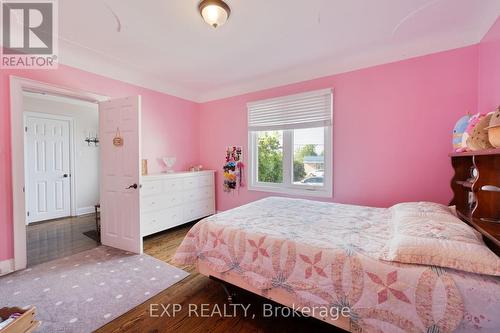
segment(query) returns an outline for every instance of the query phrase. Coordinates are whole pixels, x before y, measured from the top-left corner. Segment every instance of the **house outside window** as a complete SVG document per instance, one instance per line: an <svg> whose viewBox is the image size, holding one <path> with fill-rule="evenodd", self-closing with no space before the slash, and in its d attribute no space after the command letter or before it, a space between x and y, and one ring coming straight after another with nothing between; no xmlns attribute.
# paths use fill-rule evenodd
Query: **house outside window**
<svg viewBox="0 0 500 333"><path fill-rule="evenodd" d="M311 196L332 197L332 106L332 89L321 90L260 101L253 102L248 104L249 170L249 189L251 190Z"/></svg>

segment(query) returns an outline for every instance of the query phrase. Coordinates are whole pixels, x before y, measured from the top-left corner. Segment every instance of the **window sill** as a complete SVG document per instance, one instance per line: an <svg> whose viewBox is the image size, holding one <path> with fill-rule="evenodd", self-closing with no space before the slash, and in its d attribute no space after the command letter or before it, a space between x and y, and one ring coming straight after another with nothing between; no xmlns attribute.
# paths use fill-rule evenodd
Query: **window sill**
<svg viewBox="0 0 500 333"><path fill-rule="evenodd" d="M315 189L310 187L303 189L295 187L279 187L275 186L253 185L249 185L248 190L251 191L267 192L272 193L285 194L297 196L315 197L330 198L332 197L332 192L325 189Z"/></svg>

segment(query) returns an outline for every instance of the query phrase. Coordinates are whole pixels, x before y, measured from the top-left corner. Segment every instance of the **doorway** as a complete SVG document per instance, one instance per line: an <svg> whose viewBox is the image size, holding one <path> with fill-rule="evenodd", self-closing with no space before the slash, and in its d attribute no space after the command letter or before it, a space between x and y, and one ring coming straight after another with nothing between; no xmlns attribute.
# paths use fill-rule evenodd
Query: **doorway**
<svg viewBox="0 0 500 333"><path fill-rule="evenodd" d="M25 179L27 262L29 266L90 249L99 245L100 239L97 210L99 203L99 172L98 105L94 103L73 98L41 93L23 91L25 172Z"/></svg>
<svg viewBox="0 0 500 333"><path fill-rule="evenodd" d="M99 155L98 175L99 179L99 206L93 206L96 211L100 206L100 235L102 244L134 253L142 253L143 247L140 229L140 189L141 129L141 99L139 95L114 99L104 96L76 89L63 87L10 75L11 152L12 160L12 199L14 254L12 266L14 271L26 268L28 262L27 257L27 230L30 225L37 226L37 222L27 223L27 206L25 176L25 128L24 119L25 105L24 94L29 93L40 94L57 98L61 97L73 100L98 104L99 128L95 133L102 134L102 139L98 137ZM89 211L92 206L85 208L77 207L77 203L81 198L75 191L75 181L81 180L86 184L90 183L76 173L77 177L67 174L70 181L70 190L72 194L70 201L72 219L78 219L76 211ZM52 225L56 226L60 219L56 219L40 225L47 226ZM88 145L93 143L92 135L86 136L84 142ZM74 134L74 141L82 144L81 138ZM70 157L70 168L75 166L72 156ZM82 135L82 131L74 129L73 133ZM51 230L46 233L59 233L64 231ZM70 134L70 152L72 146Z"/></svg>
<svg viewBox="0 0 500 333"><path fill-rule="evenodd" d="M30 258L30 265L47 260L57 255L64 255L69 252L65 247L69 244L83 249L81 242L70 242L59 239L57 235L63 235L64 240L75 239L75 235L82 236L89 240L95 247L96 242L82 234L83 229L96 224L93 216L84 219L85 215L94 212L94 203L80 206L76 203L84 198L76 194L76 186L78 170L74 170L78 144L76 138L84 139L85 132L75 125L76 114L69 111L82 104L91 105L96 111L98 102L108 100L108 97L74 89L70 89L37 81L11 76L10 81L12 165L12 193L14 237L13 271L19 270L27 267L29 254ZM61 177L51 181L52 186L59 186L58 192L54 189L46 191L46 195L32 195L41 199L34 207L28 198L30 186L26 179L27 168L33 172L37 166L27 161L28 150L27 143L31 142L32 150L36 146L33 139L27 133L27 127L31 125L33 132L37 126L45 125L47 130L65 136L66 123L69 127L69 167L66 169L67 157L63 156L57 161L50 164L59 170L69 171L57 174L54 169L52 177ZM49 166L49 159L54 160L54 152L57 150L68 153L63 140L58 141L46 137L40 144L40 153L43 152L43 144L47 155L47 145L56 145L55 149L51 148L45 166L40 165L39 169ZM44 210L49 211L49 201L59 206L44 217L41 216ZM59 193L60 197L67 191L66 199L56 198L48 198L44 203L42 198ZM27 215L32 215L33 207L39 210L41 214L33 214L38 218L31 220ZM44 191L44 184L40 184L39 191ZM68 213L68 196L70 213ZM80 155L86 156L83 151ZM35 178L31 186L36 182Z"/></svg>

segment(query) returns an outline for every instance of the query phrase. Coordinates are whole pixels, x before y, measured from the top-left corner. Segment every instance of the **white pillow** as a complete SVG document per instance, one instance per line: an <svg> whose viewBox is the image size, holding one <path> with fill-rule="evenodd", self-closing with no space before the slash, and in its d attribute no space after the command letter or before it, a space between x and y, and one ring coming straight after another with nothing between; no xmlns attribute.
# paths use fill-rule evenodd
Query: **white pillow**
<svg viewBox="0 0 500 333"><path fill-rule="evenodd" d="M454 215L447 206L431 203L405 203L392 206L394 233L381 252L380 259L411 264L431 265L451 268L474 273L500 276L500 260L483 242L481 234Z"/></svg>

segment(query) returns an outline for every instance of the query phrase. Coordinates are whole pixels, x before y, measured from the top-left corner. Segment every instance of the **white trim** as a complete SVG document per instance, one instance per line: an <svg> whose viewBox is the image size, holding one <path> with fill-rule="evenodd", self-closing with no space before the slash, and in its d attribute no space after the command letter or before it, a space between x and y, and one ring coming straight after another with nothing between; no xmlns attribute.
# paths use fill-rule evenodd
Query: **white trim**
<svg viewBox="0 0 500 333"><path fill-rule="evenodd" d="M164 76L149 72L143 70L140 63L134 64L109 55L105 53L82 47L69 40L59 39L59 45L60 55L58 63L116 80L161 93L166 94L190 101L197 102L198 98L198 90L185 87L179 82L173 82Z"/></svg>
<svg viewBox="0 0 500 333"><path fill-rule="evenodd" d="M64 96L58 96L39 92L25 91L23 91L23 95L28 97L41 99L60 103L62 102L66 104L68 104L87 107L97 107L96 103L84 100L72 98L68 98Z"/></svg>
<svg viewBox="0 0 500 333"><path fill-rule="evenodd" d="M57 95L84 100L92 102L104 101L109 99L109 97L76 89L68 88L14 76L10 75L10 99L11 135L12 169L12 188L13 210L14 250L14 270L26 269L27 261L25 204L25 193L22 191L25 185L24 174L24 137L23 114L24 109L23 104L23 90Z"/></svg>
<svg viewBox="0 0 500 333"><path fill-rule="evenodd" d="M316 189L309 187L303 189L299 189L295 187L289 187L274 185L269 185L259 184L257 185L249 185L248 189L251 191L255 191L273 193L284 194L296 196L315 197L332 198L332 192L331 187L327 187L331 190L322 190Z"/></svg>
<svg viewBox="0 0 500 333"><path fill-rule="evenodd" d="M36 118L51 119L65 121L69 123L69 158L70 192L70 216L76 216L76 198L77 194L76 187L76 161L75 152L74 127L74 121L73 117L69 116L62 115L50 114L40 112L28 111L23 112L24 126L26 126L26 118L29 117ZM26 164L24 165L25 179L26 179L28 174ZM25 189L25 199L27 202L28 195L27 191ZM25 160L26 158L26 140L23 146L25 150Z"/></svg>
<svg viewBox="0 0 500 333"><path fill-rule="evenodd" d="M8 274L14 271L14 259L9 259L1 261L0 262L0 276Z"/></svg>
<svg viewBox="0 0 500 333"><path fill-rule="evenodd" d="M76 214L74 215L79 216L94 213L95 211L95 207L93 206L90 206L86 207L80 207L76 209Z"/></svg>

